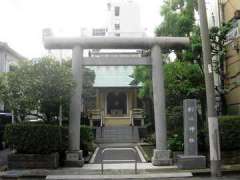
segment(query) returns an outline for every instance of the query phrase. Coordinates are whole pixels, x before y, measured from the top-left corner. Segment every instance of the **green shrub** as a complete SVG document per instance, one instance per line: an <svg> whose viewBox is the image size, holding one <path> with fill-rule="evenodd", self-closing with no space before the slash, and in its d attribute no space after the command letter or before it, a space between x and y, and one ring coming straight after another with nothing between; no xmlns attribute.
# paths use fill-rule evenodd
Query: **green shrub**
<svg viewBox="0 0 240 180"><path fill-rule="evenodd" d="M0 151L3 147L2 148L3 135L4 131L4 127L1 123L0 125Z"/></svg>
<svg viewBox="0 0 240 180"><path fill-rule="evenodd" d="M5 127L5 139L8 145L13 148L16 149L17 153L34 154L47 154L55 152L64 152L67 148L68 141L67 134L67 130L68 129L57 126L45 124L23 123L19 123L21 124L13 124L15 125L10 124Z"/></svg>
<svg viewBox="0 0 240 180"><path fill-rule="evenodd" d="M223 116L219 118L219 124L221 143L221 149L226 151L235 150L240 150L240 116Z"/></svg>
<svg viewBox="0 0 240 180"><path fill-rule="evenodd" d="M172 136L168 138L168 148L173 151L183 151L183 137L178 135L179 134L173 134ZM148 136L144 139L144 143L145 142L151 145L155 145L156 143L156 139L155 134L152 134Z"/></svg>
<svg viewBox="0 0 240 180"><path fill-rule="evenodd" d="M156 144L156 140L155 133L151 134L144 138L144 142L149 143L147 144L155 145Z"/></svg>
<svg viewBox="0 0 240 180"><path fill-rule="evenodd" d="M3 138L4 134L5 125L8 124L12 123L11 122L11 116L0 116L0 151L3 147L3 144L2 144L4 140Z"/></svg>
<svg viewBox="0 0 240 180"><path fill-rule="evenodd" d="M184 145L183 138L184 137L181 137L177 134L174 134L173 136L168 139L168 145L170 150L173 151L183 151L183 146L184 148L183 143Z"/></svg>
<svg viewBox="0 0 240 180"><path fill-rule="evenodd" d="M68 127L59 127L58 125L48 124L42 123L27 123L13 124L15 125L10 124L6 126L4 135L7 144L11 147L17 150L17 153L34 154L48 154L54 152L58 152L63 154L68 148ZM93 144L94 138L93 133L91 128L87 126L81 126L81 148L86 156L89 151L94 151L94 142Z"/></svg>
<svg viewBox="0 0 240 180"><path fill-rule="evenodd" d="M91 127L87 126L81 126L80 137L81 135L80 141L81 149L83 150L84 154L84 155L88 155L88 151L93 151L94 149L94 145L93 140L94 142L94 137L93 132Z"/></svg>

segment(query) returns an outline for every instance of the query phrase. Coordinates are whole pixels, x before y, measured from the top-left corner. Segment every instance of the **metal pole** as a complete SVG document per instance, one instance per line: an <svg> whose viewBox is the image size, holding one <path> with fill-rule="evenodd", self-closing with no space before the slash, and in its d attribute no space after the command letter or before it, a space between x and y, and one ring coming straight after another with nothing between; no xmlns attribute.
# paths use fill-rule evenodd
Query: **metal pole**
<svg viewBox="0 0 240 180"><path fill-rule="evenodd" d="M12 124L15 124L14 113L13 109L11 112L11 118Z"/></svg>
<svg viewBox="0 0 240 180"><path fill-rule="evenodd" d="M216 102L214 86L213 72L212 68L211 53L210 46L209 33L207 19L206 11L205 0L198 0L198 8L200 19L200 27L202 43L203 58L204 64L205 83L206 85L207 106L208 124L209 134L210 152L211 174L213 176L220 176L221 174L221 164L220 149L219 134L218 121L216 109Z"/></svg>
<svg viewBox="0 0 240 180"><path fill-rule="evenodd" d="M59 126L62 126L63 115L62 114L62 96L60 96L60 100L59 111ZM60 50L60 64L62 67L62 50Z"/></svg>
<svg viewBox="0 0 240 180"><path fill-rule="evenodd" d="M137 174L137 151L135 151L135 174Z"/></svg>
<svg viewBox="0 0 240 180"><path fill-rule="evenodd" d="M104 150L103 149L102 154L101 158L102 156L101 161L101 173L103 176L103 164L104 154Z"/></svg>
<svg viewBox="0 0 240 180"><path fill-rule="evenodd" d="M63 120L62 115L62 103L61 101L59 108L59 126L62 126L62 118ZM61 98L60 96L61 100L63 99Z"/></svg>
<svg viewBox="0 0 240 180"><path fill-rule="evenodd" d="M134 127L132 123L132 139L134 135Z"/></svg>

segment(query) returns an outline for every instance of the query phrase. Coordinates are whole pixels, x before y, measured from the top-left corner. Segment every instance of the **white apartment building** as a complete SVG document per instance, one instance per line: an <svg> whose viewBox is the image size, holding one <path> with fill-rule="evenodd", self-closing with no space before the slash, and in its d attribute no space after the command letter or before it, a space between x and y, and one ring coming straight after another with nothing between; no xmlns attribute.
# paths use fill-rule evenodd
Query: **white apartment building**
<svg viewBox="0 0 240 180"><path fill-rule="evenodd" d="M23 60L25 58L19 54L14 50L7 45L6 43L0 42L0 72L7 72L11 70L11 66L14 65L16 65L19 60Z"/></svg>
<svg viewBox="0 0 240 180"><path fill-rule="evenodd" d="M11 48L5 43L4 42L0 42L0 73L9 72L13 66L11 65L16 65L18 61L25 59L24 57ZM4 104L0 102L0 111L3 111L4 109Z"/></svg>
<svg viewBox="0 0 240 180"><path fill-rule="evenodd" d="M140 17L140 9L139 5L136 1L130 0L109 0L106 5L107 5L107 9L106 13L107 17L106 25L101 27L97 27L90 30L85 28L81 28L81 36L100 36L121 37L142 37L146 36L146 34L141 26Z"/></svg>
<svg viewBox="0 0 240 180"><path fill-rule="evenodd" d="M107 2L108 15L108 19L107 32L108 36L112 36L131 37L141 37L145 36L145 34L142 27L141 28L140 15L140 8L138 3L132 0L117 0L113 1L114 0Z"/></svg>
<svg viewBox="0 0 240 180"><path fill-rule="evenodd" d="M207 12L208 22L209 28L216 26L219 27L222 21L221 6L221 1L223 0L206 0Z"/></svg>

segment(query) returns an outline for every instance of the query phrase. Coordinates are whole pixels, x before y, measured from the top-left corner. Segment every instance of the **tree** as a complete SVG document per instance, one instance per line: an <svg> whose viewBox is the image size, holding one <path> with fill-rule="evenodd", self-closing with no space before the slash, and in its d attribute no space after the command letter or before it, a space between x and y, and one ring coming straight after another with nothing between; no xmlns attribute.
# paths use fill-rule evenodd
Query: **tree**
<svg viewBox="0 0 240 180"><path fill-rule="evenodd" d="M194 64L187 62L174 61L176 62L166 63L164 65L165 82L166 96L167 114L167 118L169 122L170 127L177 127L175 129L179 129L179 127L182 127L182 103L184 99L189 98L197 98L204 102L205 102L205 90L203 74L202 75L201 70L197 64ZM140 84L143 86L140 88L139 95L141 97L145 99L143 100L149 99L147 100L152 100L152 90L151 69L147 67L141 66L135 68L133 75L134 83ZM175 116L176 112L178 115Z"/></svg>
<svg viewBox="0 0 240 180"><path fill-rule="evenodd" d="M220 111L222 114L226 114L226 105L225 94L226 90L224 84L225 75L224 74L224 63L226 52L226 45L225 47L226 36L232 26L228 22L227 24L223 23L220 27L212 27L209 31L209 36L211 44L212 64L214 72L219 76L220 81L220 85L215 87L217 92L219 95L221 99L221 107ZM194 26L192 34L191 32L191 45L185 53L184 55L184 59L191 60L189 61L195 62L199 65L203 74L203 68L202 49L202 45L200 33L200 29L198 26Z"/></svg>
<svg viewBox="0 0 240 180"><path fill-rule="evenodd" d="M220 110L222 114L226 114L227 112L227 107L225 97L226 88L225 87L225 81L224 83L225 77L224 68L224 64L226 53L227 52L225 44L226 38L227 33L228 33L232 26L230 23L225 24L224 22L220 27L212 27L210 30L209 39L210 37L211 47L211 53L213 58L212 61L213 65L213 69L215 72L219 77L220 81L220 85L218 86L216 86L216 90L220 97L221 101L221 108Z"/></svg>
<svg viewBox="0 0 240 180"><path fill-rule="evenodd" d="M163 5L161 7L160 14L163 18L163 22L156 28L155 32L156 36L173 36L190 37L190 35L194 27L195 20L194 15L194 10L196 7L196 0L165 0ZM184 60L183 58L183 54L182 50L172 50L170 51L174 51L176 55L178 60Z"/></svg>
<svg viewBox="0 0 240 180"><path fill-rule="evenodd" d="M176 61L176 62L165 64L164 68L165 72L165 80L166 96L167 114L169 133L173 134L176 133L182 136L182 131L183 125L182 121L183 117L183 109L182 104L184 99L190 99L194 98L199 99L203 108L205 103L205 90L203 74L202 75L201 70L197 64L193 64L188 62L184 62ZM199 126L203 126L200 123ZM204 112L201 113L204 115Z"/></svg>
<svg viewBox="0 0 240 180"><path fill-rule="evenodd" d="M84 103L85 111L86 112L87 110L95 108L96 98L96 91L93 87L94 82L95 78L95 74L94 70L88 68L84 68L83 77L83 90L82 95Z"/></svg>
<svg viewBox="0 0 240 180"><path fill-rule="evenodd" d="M13 110L16 115L20 115L20 119L24 120L25 116L34 112L35 115L41 116L45 121L49 121L54 119L58 116L60 103L62 103L64 111L65 116L69 116L69 104L72 90L75 85L72 75L69 61L62 64L62 65L54 59L49 57L43 57L36 63L29 61L25 61L19 64L19 66L14 71L1 75L0 80L0 99L8 106L10 110ZM85 78L84 79L83 95L86 99L90 93L92 88L95 76L94 72L88 69L84 69Z"/></svg>
<svg viewBox="0 0 240 180"><path fill-rule="evenodd" d="M30 113L31 110L37 108L37 97L34 93L37 91L36 86L32 86L35 84L39 83L35 81L34 76L34 72L32 68L29 67L33 66L31 62L24 61L19 64L19 68L15 68L14 72L5 73L1 75L0 84L1 88L0 98L8 109L14 111L14 114L19 116L21 119L26 116L26 114Z"/></svg>
<svg viewBox="0 0 240 180"><path fill-rule="evenodd" d="M39 109L39 112L45 115L45 119L49 121L58 116L59 110L59 105L62 103L64 109L68 109L69 101L69 100L71 96L71 92L75 85L72 75L71 70L66 64L60 65L61 64L57 61L48 57L44 57L37 63L33 65L33 68L35 72L35 80L39 83L36 85L38 88L37 93Z"/></svg>
<svg viewBox="0 0 240 180"><path fill-rule="evenodd" d="M95 107L96 93L95 88L94 90L93 86L95 79L95 74L94 70L90 69L91 68L84 67L83 70L83 85L82 96L84 103L84 109L85 113L88 109L93 109ZM72 60L65 60L64 63L67 67L71 68L71 66Z"/></svg>

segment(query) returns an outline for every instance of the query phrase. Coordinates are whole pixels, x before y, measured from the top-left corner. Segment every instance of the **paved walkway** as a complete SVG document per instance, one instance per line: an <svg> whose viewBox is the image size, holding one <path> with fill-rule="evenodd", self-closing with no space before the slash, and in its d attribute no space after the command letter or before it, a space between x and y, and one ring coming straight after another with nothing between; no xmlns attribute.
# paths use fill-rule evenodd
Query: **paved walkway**
<svg viewBox="0 0 240 180"><path fill-rule="evenodd" d="M137 168L140 170L157 170L161 171L170 170L176 170L177 168L177 166L153 166L152 163L137 163ZM108 164L104 165L104 169L107 170L132 170L134 167L135 166L131 163L124 163L120 164L118 163L114 163L112 164ZM84 164L84 166L80 169L87 170L100 170L101 168L101 164Z"/></svg>
<svg viewBox="0 0 240 180"><path fill-rule="evenodd" d="M133 148L135 149L137 153L137 158L135 152L132 152L134 151L124 149L120 150L113 150L105 151L104 156L104 160L113 160L116 162L107 162L104 164L110 164L121 163L119 164L126 163L124 160L135 160L136 157L138 163L145 162L145 159L144 159L142 154L138 148L137 149L136 144L119 144L115 143L117 144L113 144L99 145L99 146L96 150L91 160L91 163L100 164L101 162L102 156L102 152L108 148L115 148L113 149L120 148ZM120 161L117 161L118 160Z"/></svg>
<svg viewBox="0 0 240 180"><path fill-rule="evenodd" d="M231 176L230 175L226 176L213 178L209 177L197 177L187 178L187 180L240 180L240 175L231 175ZM170 179L173 180L183 180L183 178L179 178L177 179ZM184 180L186 179L185 177Z"/></svg>
<svg viewBox="0 0 240 180"><path fill-rule="evenodd" d="M49 176L45 179L50 180L73 180L85 179L83 180L92 179L112 179L118 179L118 180L122 179L135 180L140 179L144 179L148 180L151 179L170 180L168 179L175 180L239 180L240 178L240 176L227 176L214 178L208 177L188 177L186 173L181 175L182 174L175 174L171 173L173 174L162 174L136 175L129 176L127 175L121 175L117 177L112 175L102 175L104 176L88 175L90 176L85 175L77 176L79 175L61 176ZM186 175L186 177L183 176ZM174 177L178 176L177 177L177 178Z"/></svg>
<svg viewBox="0 0 240 180"><path fill-rule="evenodd" d="M1 167L2 166L7 165L7 158L8 154L10 154L11 153L9 149L4 149L6 150L1 150L0 153L0 169Z"/></svg>

